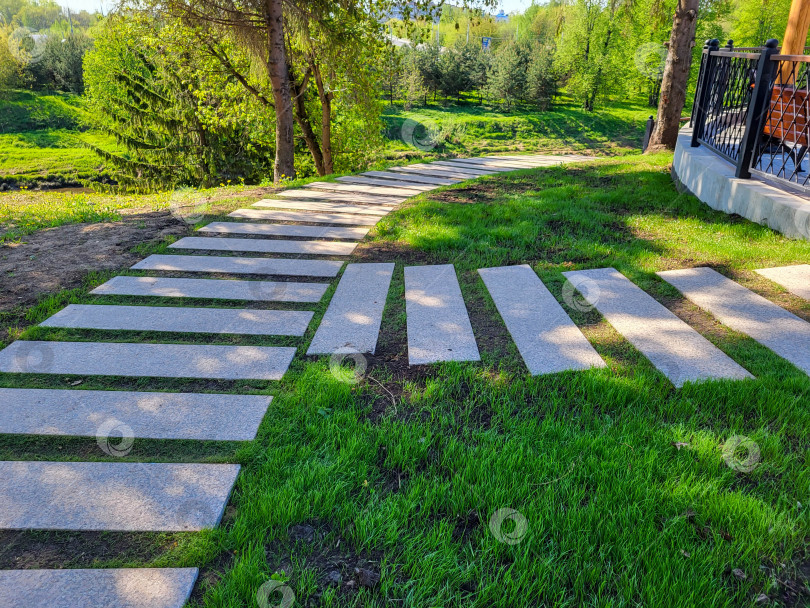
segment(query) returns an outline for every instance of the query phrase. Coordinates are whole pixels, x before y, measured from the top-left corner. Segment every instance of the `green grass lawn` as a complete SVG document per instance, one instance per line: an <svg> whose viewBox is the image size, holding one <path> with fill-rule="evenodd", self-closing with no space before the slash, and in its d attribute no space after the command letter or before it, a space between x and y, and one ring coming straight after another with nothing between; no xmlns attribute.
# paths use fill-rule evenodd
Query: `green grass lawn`
<svg viewBox="0 0 810 608"><path fill-rule="evenodd" d="M810 378L753 341L727 329L691 305L653 274L658 270L708 264L808 320L810 305L752 273L753 268L810 262L810 243L789 240L763 227L709 209L690 196L677 194L669 176L670 155L609 158L592 164L497 175L423 195L383 219L352 260L397 262L377 352L360 378L326 360L302 358L329 298L321 302L294 364L282 382L207 383L199 381L0 375L0 386L104 388L258 393L275 395L256 440L246 445L137 440L128 460L239 462L244 468L220 529L198 534L95 535L44 533L6 534L7 556L50 548L49 563L73 566L200 566L202 578L191 605L221 608L256 606L256 592L271 576L287 582L300 606L449 607L619 606L636 607L751 606L761 592L781 607L807 605L810 484ZM479 267L529 263L562 303L563 270L615 266L755 375L756 380L688 385L678 391L596 313L566 309L609 365L607 369L530 378L476 272ZM482 352L482 362L407 368L403 266L430 263L454 263ZM23 338L273 345L295 341L276 338L119 333L31 328ZM103 459L94 439L39 439L2 436L0 458ZM158 303L144 298L92 298L86 291L106 277L92 277L85 288L48 299L30 311L29 320L37 323L69 302ZM748 436L762 452L757 467L748 473L728 467L721 447L733 436ZM525 519L525 530L490 525L500 509L514 509ZM345 585L359 568L376 570L381 580L374 588ZM337 569L344 583L331 587L325 577ZM211 305L207 302L180 301L171 305ZM165 244L144 249L143 254L162 251Z"/></svg>

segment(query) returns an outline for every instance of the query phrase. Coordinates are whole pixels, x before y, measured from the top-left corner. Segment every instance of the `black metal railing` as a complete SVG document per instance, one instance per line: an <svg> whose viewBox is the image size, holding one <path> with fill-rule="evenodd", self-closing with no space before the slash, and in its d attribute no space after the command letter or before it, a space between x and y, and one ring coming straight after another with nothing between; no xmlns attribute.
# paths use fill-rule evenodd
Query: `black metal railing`
<svg viewBox="0 0 810 608"><path fill-rule="evenodd" d="M778 41L771 39L761 49L734 49L731 40L722 50L717 39L708 41L704 46L691 120L693 146L703 145L734 164L736 177L749 178L754 171L760 177L781 182L810 192L810 157L807 153L810 146L810 101L807 96L810 89L810 56L779 55Z"/></svg>

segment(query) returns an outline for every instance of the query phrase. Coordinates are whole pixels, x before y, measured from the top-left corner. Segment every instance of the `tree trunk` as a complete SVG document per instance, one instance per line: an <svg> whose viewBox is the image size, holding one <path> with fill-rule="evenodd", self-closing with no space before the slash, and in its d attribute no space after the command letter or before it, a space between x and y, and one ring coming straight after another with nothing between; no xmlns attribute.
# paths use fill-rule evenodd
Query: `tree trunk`
<svg viewBox="0 0 810 608"><path fill-rule="evenodd" d="M295 109L295 120L301 130L304 139L313 159L318 175L323 176L328 173L325 169L324 156L311 123L306 105L305 94L308 84L309 74L305 75L300 85L294 77L290 79Z"/></svg>
<svg viewBox="0 0 810 608"><path fill-rule="evenodd" d="M267 34L269 51L267 69L272 86L276 116L276 156L274 170L274 178L277 183L282 177L295 178L294 157L294 120L290 81L286 54L284 33L283 0L265 0L268 28Z"/></svg>
<svg viewBox="0 0 810 608"><path fill-rule="evenodd" d="M320 98L322 111L321 130L321 146L323 153L323 161L326 174L334 173L334 167L331 135L332 137L332 101L335 95L326 89L320 68L313 58L312 66L316 84Z"/></svg>
<svg viewBox="0 0 810 608"><path fill-rule="evenodd" d="M699 0L678 0L673 22L673 26L669 43L669 49L662 78L659 107L656 122L646 152L652 152L675 148L680 126L680 118L685 104L688 81L691 64L699 5Z"/></svg>

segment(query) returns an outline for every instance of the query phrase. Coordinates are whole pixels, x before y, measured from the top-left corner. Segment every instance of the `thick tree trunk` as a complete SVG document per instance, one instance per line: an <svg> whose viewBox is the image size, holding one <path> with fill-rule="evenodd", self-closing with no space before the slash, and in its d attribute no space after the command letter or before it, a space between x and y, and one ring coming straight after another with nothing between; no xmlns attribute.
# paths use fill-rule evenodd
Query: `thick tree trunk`
<svg viewBox="0 0 810 608"><path fill-rule="evenodd" d="M680 118L685 104L688 81L691 64L699 5L699 0L678 0L673 22L673 26L669 43L669 48L662 79L659 105L656 123L650 138L647 152L652 152L675 148L680 126Z"/></svg>
<svg viewBox="0 0 810 608"><path fill-rule="evenodd" d="M274 178L277 183L282 177L295 178L294 157L294 120L290 81L286 56L284 29L283 6L282 0L265 0L265 8L267 15L268 29L267 33L269 50L268 59L268 75L272 85L276 118L276 156L274 170Z"/></svg>

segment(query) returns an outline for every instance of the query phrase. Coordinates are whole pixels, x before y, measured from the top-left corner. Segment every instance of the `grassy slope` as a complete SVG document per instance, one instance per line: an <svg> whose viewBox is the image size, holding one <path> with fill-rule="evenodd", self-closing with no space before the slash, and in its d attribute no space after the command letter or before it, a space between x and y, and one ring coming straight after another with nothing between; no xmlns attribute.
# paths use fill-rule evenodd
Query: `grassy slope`
<svg viewBox="0 0 810 608"><path fill-rule="evenodd" d="M97 179L103 171L103 161L84 144L115 146L114 140L100 133L87 130L87 116L81 99L73 95L58 93L46 95L23 91L12 91L0 96L0 182L23 185L43 182L51 182L59 184L74 184Z"/></svg>
<svg viewBox="0 0 810 608"><path fill-rule="evenodd" d="M587 167L541 170L487 178L467 194L431 193L386 218L356 258L397 260L378 356L360 384L349 384L324 361L296 361L282 383L203 383L141 379L84 378L81 387L256 392L276 395L256 441L244 446L137 440L132 459L229 461L245 465L222 528L199 535L143 535L153 557L141 557L124 536L121 559L96 561L94 565L206 566L195 603L218 608L255 605L256 590L279 568L301 605L344 606L742 606L762 591L777 597L806 555L810 528L807 509L810 378L745 337L726 330L686 303L652 274L654 270L708 263L808 319L810 304L786 294L750 272L753 267L810 262L810 243L791 242L760 226L709 210L692 197L677 195L667 173L668 155L607 160ZM474 269L490 265L530 263L561 301L563 270L614 265L682 316L758 377L755 381L710 383L677 390L594 312L568 311L609 364L609 369L529 379ZM479 338L483 363L439 365L403 378L405 347L402 267L408 263L455 263ZM0 457L95 459L102 455L92 439L45 440L3 437ZM34 328L24 337L260 344L287 343L276 339L66 331ZM325 564L344 563L344 578L365 558L381 564L382 580L376 590L337 590L322 583ZM762 450L762 464L748 475L728 468L721 457L721 445L734 434L750 436ZM516 509L527 519L528 532L517 545L500 544L489 530L489 516L503 507ZM70 386L76 378L0 376L0 386ZM31 321L43 319L66 302L102 302L78 290L66 300L57 298L32 311ZM93 548L81 556L86 538L77 536L65 562L75 566L92 564ZM293 543L287 529L305 522L317 530L315 541ZM143 299L106 297L104 302L148 302ZM54 534L37 534L36 540L65 538Z"/></svg>

